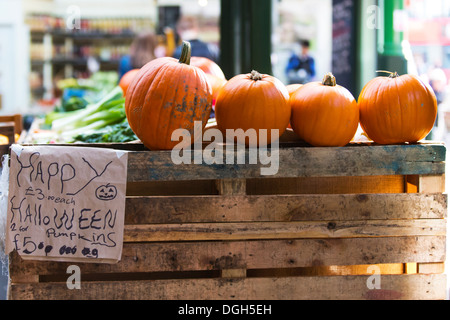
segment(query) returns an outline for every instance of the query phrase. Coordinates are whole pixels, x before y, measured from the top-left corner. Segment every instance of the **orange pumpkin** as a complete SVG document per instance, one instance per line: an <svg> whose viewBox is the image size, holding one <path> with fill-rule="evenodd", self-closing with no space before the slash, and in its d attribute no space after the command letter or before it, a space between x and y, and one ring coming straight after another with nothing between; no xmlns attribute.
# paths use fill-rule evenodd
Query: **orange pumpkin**
<svg viewBox="0 0 450 320"><path fill-rule="evenodd" d="M302 84L289 84L291 85L287 85L286 87L290 96L291 97L295 92L297 90L301 87L302 87ZM288 128L291 129L292 129L292 127L290 123L289 122Z"/></svg>
<svg viewBox="0 0 450 320"><path fill-rule="evenodd" d="M359 120L359 110L355 99L349 91L345 88L336 84L336 78L330 73L324 77L323 82L311 82L304 85L293 94L290 100L292 111L291 124L294 131L298 135L305 141L313 146L320 147L339 147L347 145L355 135L358 128Z"/></svg>
<svg viewBox="0 0 450 320"><path fill-rule="evenodd" d="M293 93L301 87L302 87L302 84L289 84L291 85L287 85L286 87L288 91L290 96L292 96Z"/></svg>
<svg viewBox="0 0 450 320"><path fill-rule="evenodd" d="M404 75L400 76L396 73L392 73L389 77L376 77L366 84L361 93L358 100L360 111L360 120L362 128L369 138L379 144L413 143L422 140L429 134L433 127L437 116L437 102L436 97L431 88L414 75Z"/></svg>
<svg viewBox="0 0 450 320"><path fill-rule="evenodd" d="M121 87L124 94L125 95L130 84L136 75L139 71L139 69L132 69L124 74L121 78L119 82L119 86Z"/></svg>
<svg viewBox="0 0 450 320"><path fill-rule="evenodd" d="M125 104L126 115L131 129L147 148L154 150L169 150L175 147L186 147L178 141L171 141L172 133L177 129L187 129L191 135L191 141L193 143L194 121L202 121L203 130L210 116L212 105L212 90L204 72L197 67L189 65L191 48L189 42L184 42L182 54L179 60L169 57L155 59L148 63L141 69L128 88Z"/></svg>
<svg viewBox="0 0 450 320"><path fill-rule="evenodd" d="M236 130L241 129L245 132L253 128L256 133L256 141L242 136L237 137L237 142L251 146L262 146L271 143L275 137L271 135L271 129L277 129L280 136L284 133L289 122L291 110L289 103L289 95L285 86L276 78L272 76L253 71L249 74L240 74L227 81L219 93L216 101L215 110L216 119L218 128L225 134L227 129ZM261 137L260 134L264 134L267 140ZM259 131L264 129L268 131Z"/></svg>
<svg viewBox="0 0 450 320"><path fill-rule="evenodd" d="M222 87L224 86L227 81L224 79L208 73L206 73L206 75L208 79L212 88L213 98L213 100L216 100L219 92Z"/></svg>
<svg viewBox="0 0 450 320"><path fill-rule="evenodd" d="M191 56L191 65L198 67L204 71L205 73L210 74L222 79L226 80L226 78L222 70L219 65L209 58L193 56L192 58Z"/></svg>

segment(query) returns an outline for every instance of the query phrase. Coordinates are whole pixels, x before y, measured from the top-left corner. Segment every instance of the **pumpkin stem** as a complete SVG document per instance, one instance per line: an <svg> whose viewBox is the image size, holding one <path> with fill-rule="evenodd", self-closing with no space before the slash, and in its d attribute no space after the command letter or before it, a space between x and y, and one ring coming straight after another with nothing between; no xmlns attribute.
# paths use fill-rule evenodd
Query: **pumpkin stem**
<svg viewBox="0 0 450 320"><path fill-rule="evenodd" d="M250 79L252 80L259 81L257 80L262 80L263 77L262 76L258 71L253 70L250 75Z"/></svg>
<svg viewBox="0 0 450 320"><path fill-rule="evenodd" d="M395 78L399 77L398 73L396 72L392 72L383 70L379 70L375 72L380 73L385 73L389 74L389 78Z"/></svg>
<svg viewBox="0 0 450 320"><path fill-rule="evenodd" d="M179 59L179 63L183 63L188 65L190 64L191 54L191 44L187 41L183 41L182 45L182 49L181 54Z"/></svg>
<svg viewBox="0 0 450 320"><path fill-rule="evenodd" d="M326 86L331 86L333 87L337 85L335 76L330 72L325 75L323 79L322 84Z"/></svg>

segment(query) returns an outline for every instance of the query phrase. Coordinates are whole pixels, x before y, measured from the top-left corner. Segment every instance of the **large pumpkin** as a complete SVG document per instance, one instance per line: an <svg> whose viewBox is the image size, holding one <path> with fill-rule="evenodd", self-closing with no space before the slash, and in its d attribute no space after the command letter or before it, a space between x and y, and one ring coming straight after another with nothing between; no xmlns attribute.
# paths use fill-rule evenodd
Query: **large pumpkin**
<svg viewBox="0 0 450 320"><path fill-rule="evenodd" d="M245 132L252 128L251 132L256 132L256 136L257 141L248 139L244 137L237 137L238 142L244 144L251 146L262 146L271 143L275 137L270 134L272 129L278 130L279 137L284 133L289 122L291 110L289 103L289 95L287 89L281 81L272 76L253 71L249 74L240 74L227 81L220 91L216 101L215 110L216 119L218 128L225 134L227 130L236 130L241 129ZM266 140L259 135L263 133Z"/></svg>
<svg viewBox="0 0 450 320"><path fill-rule="evenodd" d="M193 56L191 59L191 65L198 67L203 70L206 74L209 81L212 87L213 97L213 101L216 100L218 93L223 86L227 82L225 75L220 67L217 63L210 59L205 57Z"/></svg>
<svg viewBox="0 0 450 320"><path fill-rule="evenodd" d="M202 121L202 127L205 127L210 115L212 106L212 90L204 72L200 69L190 65L190 46L189 42L184 42L182 54L179 60L169 57L158 58L148 63L142 68L128 88L126 95L125 108L128 121L131 128L137 136L147 148L155 150L169 150L175 147L185 147L178 141L171 141L173 132L177 129L187 129L191 136L191 142L193 142L195 121Z"/></svg>
<svg viewBox="0 0 450 320"><path fill-rule="evenodd" d="M356 100L350 92L345 88L336 84L336 78L330 73L324 77L323 82L311 82L304 85L293 93L290 100L292 110L291 125L295 133L306 142L317 147L339 147L347 145L355 135L359 124L359 112Z"/></svg>
<svg viewBox="0 0 450 320"><path fill-rule="evenodd" d="M429 134L433 127L437 116L437 102L436 97L431 88L414 75L404 75L400 76L396 73L392 73L389 77L376 77L366 84L359 97L358 102L360 110L361 126L368 137L377 143L382 144L393 144L410 142L413 143L422 140Z"/></svg>

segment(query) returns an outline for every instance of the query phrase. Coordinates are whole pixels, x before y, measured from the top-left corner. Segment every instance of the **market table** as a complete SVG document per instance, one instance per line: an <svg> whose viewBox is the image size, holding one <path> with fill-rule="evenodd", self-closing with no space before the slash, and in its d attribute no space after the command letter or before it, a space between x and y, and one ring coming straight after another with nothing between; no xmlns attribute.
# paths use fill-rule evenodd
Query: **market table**
<svg viewBox="0 0 450 320"><path fill-rule="evenodd" d="M262 164L186 164L174 165L170 151L149 151L140 143L93 145L129 151L123 258L116 264L77 263L81 270L81 290L69 290L66 284L69 262L24 261L14 251L10 257L10 272L9 299L256 299L425 299L446 299L446 276L443 269L446 256L446 226L447 198L444 181L446 148L444 144L431 142L384 146L371 143L354 143L342 148L315 148L298 141L281 141L279 151L279 169L273 176L261 176ZM248 158L250 150L232 152L244 152Z"/></svg>

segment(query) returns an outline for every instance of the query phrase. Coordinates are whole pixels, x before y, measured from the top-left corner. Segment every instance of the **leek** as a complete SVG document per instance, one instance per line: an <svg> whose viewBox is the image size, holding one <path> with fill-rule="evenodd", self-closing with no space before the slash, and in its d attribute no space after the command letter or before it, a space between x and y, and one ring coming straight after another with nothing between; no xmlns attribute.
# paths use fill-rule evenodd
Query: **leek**
<svg viewBox="0 0 450 320"><path fill-rule="evenodd" d="M106 117L102 119L107 123L118 122L124 119L126 113L116 112L106 112L118 107L124 109L124 101L122 89L118 86L117 86L98 102L93 104L89 104L83 109L73 111L65 112L63 116L56 116L54 120L51 123L51 129L61 134L65 130L64 136L68 131L89 126L98 121L92 121L95 119L100 121L101 115ZM95 113L102 113L96 116ZM101 121L97 124L100 125Z"/></svg>

